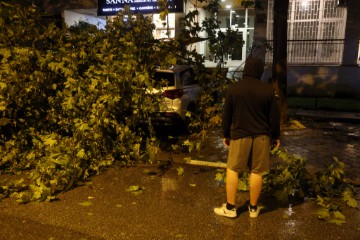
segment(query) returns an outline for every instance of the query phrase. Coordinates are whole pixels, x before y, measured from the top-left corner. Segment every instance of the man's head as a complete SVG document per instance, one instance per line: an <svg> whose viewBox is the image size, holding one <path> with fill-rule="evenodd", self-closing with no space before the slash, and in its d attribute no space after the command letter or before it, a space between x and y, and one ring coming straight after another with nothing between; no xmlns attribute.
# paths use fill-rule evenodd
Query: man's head
<svg viewBox="0 0 360 240"><path fill-rule="evenodd" d="M264 63L258 58L250 57L246 60L244 69L243 74L244 77L247 76L255 78L260 79L264 71Z"/></svg>

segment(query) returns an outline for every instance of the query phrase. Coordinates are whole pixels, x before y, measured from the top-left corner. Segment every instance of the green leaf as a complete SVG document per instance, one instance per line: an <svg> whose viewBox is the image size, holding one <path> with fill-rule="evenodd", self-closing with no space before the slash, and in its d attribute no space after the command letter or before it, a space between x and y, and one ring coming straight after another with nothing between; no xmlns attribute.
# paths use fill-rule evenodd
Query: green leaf
<svg viewBox="0 0 360 240"><path fill-rule="evenodd" d="M320 219L322 219L326 220L330 218L330 214L328 209L324 208L320 208L322 209L318 210L316 214L317 214Z"/></svg>
<svg viewBox="0 0 360 240"><path fill-rule="evenodd" d="M84 158L85 154L85 150L84 149L80 149L77 154L77 157L82 158Z"/></svg>
<svg viewBox="0 0 360 240"><path fill-rule="evenodd" d="M139 185L133 185L131 186L127 189L125 190L129 192L139 191L141 189Z"/></svg>
<svg viewBox="0 0 360 240"><path fill-rule="evenodd" d="M345 220L345 216L340 212L338 211L334 211L333 214L336 219L338 219Z"/></svg>
<svg viewBox="0 0 360 240"><path fill-rule="evenodd" d="M5 126L11 122L11 120L7 118L6 118L2 117L4 118L0 118L0 126Z"/></svg>
<svg viewBox="0 0 360 240"><path fill-rule="evenodd" d="M356 199L353 197L353 193L349 190L345 190L343 193L343 199L347 204L347 205L351 207L356 208L358 207L358 203Z"/></svg>
<svg viewBox="0 0 360 240"><path fill-rule="evenodd" d="M142 193L145 188L143 187L138 186L140 185L132 185L134 186L131 186L127 189L125 190L134 194L134 195L138 195Z"/></svg>
<svg viewBox="0 0 360 240"><path fill-rule="evenodd" d="M346 202L349 207L356 208L358 207L358 201L354 198L349 198Z"/></svg>
<svg viewBox="0 0 360 240"><path fill-rule="evenodd" d="M249 190L247 184L246 180L240 179L239 178L238 185L238 190L241 191L247 191Z"/></svg>
<svg viewBox="0 0 360 240"><path fill-rule="evenodd" d="M150 170L146 169L145 171L144 169L144 173L151 176L154 176L159 174L159 172L154 170Z"/></svg>
<svg viewBox="0 0 360 240"><path fill-rule="evenodd" d="M89 201L86 201L78 204L85 207L88 207L92 205L93 205L93 203Z"/></svg>
<svg viewBox="0 0 360 240"><path fill-rule="evenodd" d="M341 225L345 223L346 223L346 221L341 219L330 219L332 220L328 220L328 222L333 223L337 225Z"/></svg>
<svg viewBox="0 0 360 240"><path fill-rule="evenodd" d="M50 137L45 140L45 145L47 145L51 147L55 145L56 143L57 145L57 140L55 139L53 139Z"/></svg>
<svg viewBox="0 0 360 240"><path fill-rule="evenodd" d="M224 182L224 174L222 173L216 173L215 178L216 181L222 183Z"/></svg>
<svg viewBox="0 0 360 240"><path fill-rule="evenodd" d="M180 176L184 175L184 168L180 167L178 168L177 169L177 174Z"/></svg>

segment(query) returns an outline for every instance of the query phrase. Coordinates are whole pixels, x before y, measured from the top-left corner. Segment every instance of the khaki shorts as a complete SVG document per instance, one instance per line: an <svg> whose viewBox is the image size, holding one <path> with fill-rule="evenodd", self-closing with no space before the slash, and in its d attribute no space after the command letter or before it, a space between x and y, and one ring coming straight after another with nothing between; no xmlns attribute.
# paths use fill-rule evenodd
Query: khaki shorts
<svg viewBox="0 0 360 240"><path fill-rule="evenodd" d="M266 135L258 135L253 137L248 137L230 141L229 151L227 163L227 168L232 170L236 172L245 172L248 168L252 173L256 173L260 174L269 171L270 159L270 137Z"/></svg>

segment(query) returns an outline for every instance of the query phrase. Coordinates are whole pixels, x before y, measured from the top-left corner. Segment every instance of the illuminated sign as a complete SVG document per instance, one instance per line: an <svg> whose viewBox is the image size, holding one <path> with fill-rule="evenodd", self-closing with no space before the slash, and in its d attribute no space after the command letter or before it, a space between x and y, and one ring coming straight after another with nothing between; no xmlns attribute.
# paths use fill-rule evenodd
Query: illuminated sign
<svg viewBox="0 0 360 240"><path fill-rule="evenodd" d="M130 6L130 10L135 13L154 13L159 12L159 9L157 0L98 0L98 16L103 16L116 15L120 11L124 9L125 5ZM169 12L183 12L183 0L168 0L168 6Z"/></svg>

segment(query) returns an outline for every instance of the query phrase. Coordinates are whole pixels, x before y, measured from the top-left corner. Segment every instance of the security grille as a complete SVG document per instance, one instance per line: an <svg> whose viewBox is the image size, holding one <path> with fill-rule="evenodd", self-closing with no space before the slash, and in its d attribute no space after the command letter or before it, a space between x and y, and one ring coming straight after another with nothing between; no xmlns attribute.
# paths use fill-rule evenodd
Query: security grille
<svg viewBox="0 0 360 240"><path fill-rule="evenodd" d="M343 52L347 9L337 6L337 0L290 0L289 4L288 19L288 64L306 64L321 65L326 64L337 65L341 64ZM269 0L268 11L267 39L271 41L273 38L273 4L274 0ZM271 62L273 52L269 51L266 57L267 61Z"/></svg>

